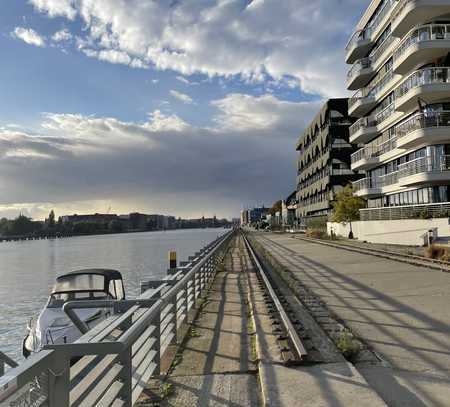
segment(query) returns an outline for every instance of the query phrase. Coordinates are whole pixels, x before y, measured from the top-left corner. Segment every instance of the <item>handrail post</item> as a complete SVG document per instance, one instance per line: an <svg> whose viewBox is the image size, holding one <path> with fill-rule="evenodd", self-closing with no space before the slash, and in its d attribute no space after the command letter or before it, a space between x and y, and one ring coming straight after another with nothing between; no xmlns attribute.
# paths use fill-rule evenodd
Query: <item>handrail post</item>
<svg viewBox="0 0 450 407"><path fill-rule="evenodd" d="M69 407L70 403L70 359L64 355L58 355L48 372L48 403L49 407Z"/></svg>
<svg viewBox="0 0 450 407"><path fill-rule="evenodd" d="M121 400L124 402L123 407L132 407L132 368L133 370L132 361L132 346L128 346L126 349L119 354L119 362L122 366L120 373L120 379L123 385L121 392Z"/></svg>

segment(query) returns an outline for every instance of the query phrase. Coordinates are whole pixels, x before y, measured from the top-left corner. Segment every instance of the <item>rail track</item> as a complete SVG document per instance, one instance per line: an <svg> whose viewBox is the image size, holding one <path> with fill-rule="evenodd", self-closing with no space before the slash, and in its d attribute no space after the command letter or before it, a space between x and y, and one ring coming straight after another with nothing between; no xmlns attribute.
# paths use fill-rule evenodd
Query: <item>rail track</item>
<svg viewBox="0 0 450 407"><path fill-rule="evenodd" d="M286 364L300 364L308 360L308 351L301 337L305 335L305 328L295 312L292 308L290 303L283 293L279 286L275 284L271 276L264 268L258 256L245 235L243 233L243 238L245 245L255 269L260 288L264 291L263 295L265 304L271 319L273 331L276 335L282 358Z"/></svg>
<svg viewBox="0 0 450 407"><path fill-rule="evenodd" d="M296 236L291 236L295 239L323 245L353 252L363 254L379 257L410 264L425 267L430 269L437 270L444 272L450 272L450 262L446 261L402 253L372 248L366 248L352 244L345 243L337 241L326 241L318 239Z"/></svg>

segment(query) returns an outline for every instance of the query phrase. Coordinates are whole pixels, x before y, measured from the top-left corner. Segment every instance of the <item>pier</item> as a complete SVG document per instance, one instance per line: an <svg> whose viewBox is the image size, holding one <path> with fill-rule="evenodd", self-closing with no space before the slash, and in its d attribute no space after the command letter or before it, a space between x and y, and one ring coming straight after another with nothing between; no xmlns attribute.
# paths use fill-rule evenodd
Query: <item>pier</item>
<svg viewBox="0 0 450 407"><path fill-rule="evenodd" d="M304 406L401 406L445 405L450 387L445 368L448 364L448 345L449 322L444 309L432 318L431 313L448 291L448 274L421 266L329 246L327 242L306 240L299 236L233 230L216 239L175 268L174 254L170 254L171 266L165 279L142 281L142 294L135 300L111 301L112 316L89 331L73 344L48 346L16 367L12 366L0 379L0 406L24 405L57 407L80 406ZM409 293L397 293L395 279L408 281ZM425 301L425 293L436 289L441 294ZM378 284L393 286L392 293L385 286L383 296L378 291ZM431 282L422 289L421 279Z"/></svg>

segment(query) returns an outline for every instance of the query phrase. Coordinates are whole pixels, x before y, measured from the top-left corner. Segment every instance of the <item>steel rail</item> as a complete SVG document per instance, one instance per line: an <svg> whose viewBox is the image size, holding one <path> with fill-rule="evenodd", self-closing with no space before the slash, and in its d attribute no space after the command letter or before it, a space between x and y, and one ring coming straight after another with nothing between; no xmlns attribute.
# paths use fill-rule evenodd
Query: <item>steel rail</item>
<svg viewBox="0 0 450 407"><path fill-rule="evenodd" d="M450 262L446 261L401 253L372 248L366 248L350 244L342 243L330 242L312 238L293 236L294 239L325 245L331 247L379 257L382 257L396 261L427 267L441 271L450 270Z"/></svg>
<svg viewBox="0 0 450 407"><path fill-rule="evenodd" d="M245 235L243 233L243 238L249 252L259 274L264 284L269 295L275 306L288 335L300 359L302 360L306 357L308 353L303 344L301 339L298 334L296 329L289 318L285 310L273 288L272 285L256 255L250 243Z"/></svg>

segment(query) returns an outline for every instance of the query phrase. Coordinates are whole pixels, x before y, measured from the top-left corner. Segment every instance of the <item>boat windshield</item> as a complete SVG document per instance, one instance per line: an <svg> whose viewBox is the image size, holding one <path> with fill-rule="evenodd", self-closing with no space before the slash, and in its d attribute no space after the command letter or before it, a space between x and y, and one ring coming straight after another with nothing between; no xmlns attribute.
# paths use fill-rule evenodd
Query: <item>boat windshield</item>
<svg viewBox="0 0 450 407"><path fill-rule="evenodd" d="M84 291L105 291L105 278L103 275L95 274L78 274L74 275L68 275L61 278L57 281L52 290L52 294L64 292L65 293L69 292Z"/></svg>

